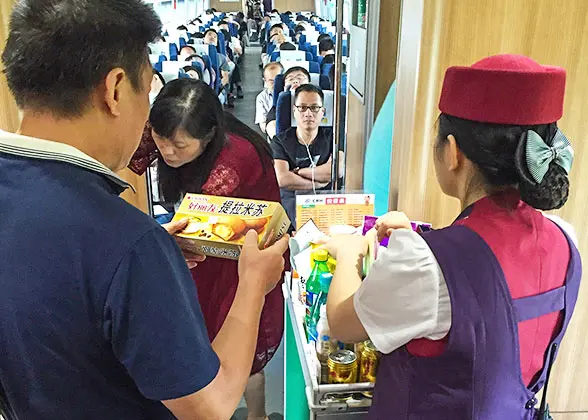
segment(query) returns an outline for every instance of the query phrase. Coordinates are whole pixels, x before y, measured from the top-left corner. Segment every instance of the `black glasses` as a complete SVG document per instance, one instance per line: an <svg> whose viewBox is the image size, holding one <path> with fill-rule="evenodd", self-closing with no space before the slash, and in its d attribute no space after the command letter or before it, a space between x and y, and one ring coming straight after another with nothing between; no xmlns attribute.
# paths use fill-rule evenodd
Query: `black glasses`
<svg viewBox="0 0 588 420"><path fill-rule="evenodd" d="M316 105L310 106L300 105L302 106L296 105L294 105L297 110L302 113L304 113L308 110L315 114L319 112L323 107L321 106Z"/></svg>

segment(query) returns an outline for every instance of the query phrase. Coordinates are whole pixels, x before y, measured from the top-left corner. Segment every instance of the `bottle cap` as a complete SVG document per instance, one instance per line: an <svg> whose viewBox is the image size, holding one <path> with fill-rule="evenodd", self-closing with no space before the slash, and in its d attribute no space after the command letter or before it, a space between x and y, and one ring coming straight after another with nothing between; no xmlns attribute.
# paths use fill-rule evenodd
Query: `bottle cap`
<svg viewBox="0 0 588 420"><path fill-rule="evenodd" d="M317 249L312 252L312 257L314 261L322 262L326 262L328 259L328 252L324 249Z"/></svg>

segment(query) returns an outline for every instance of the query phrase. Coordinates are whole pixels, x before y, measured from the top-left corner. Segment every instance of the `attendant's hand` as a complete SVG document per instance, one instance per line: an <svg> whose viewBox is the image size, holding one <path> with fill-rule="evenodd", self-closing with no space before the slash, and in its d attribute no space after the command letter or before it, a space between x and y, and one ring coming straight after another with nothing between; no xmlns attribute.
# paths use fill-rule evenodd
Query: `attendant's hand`
<svg viewBox="0 0 588 420"><path fill-rule="evenodd" d="M238 266L240 287L246 287L251 288L254 293L262 292L264 296L274 289L281 279L285 263L283 255L288 248L289 235L286 235L274 244L263 250L259 250L258 239L258 235L254 230L250 230L247 234L242 248Z"/></svg>
<svg viewBox="0 0 588 420"><path fill-rule="evenodd" d="M162 227L172 236L180 232L185 229L189 222L189 219L183 219L183 220L171 222L166 224L162 224ZM195 268L201 262L205 261L206 256L192 253L188 251L182 250L185 259L189 269Z"/></svg>
<svg viewBox="0 0 588 420"><path fill-rule="evenodd" d="M336 259L343 258L354 258L363 257L367 254L369 246L369 240L374 236L348 235L335 235L327 241L323 239L324 247L331 256Z"/></svg>
<svg viewBox="0 0 588 420"><path fill-rule="evenodd" d="M394 211L388 213L377 220L374 228L377 232L378 240L380 242L385 238L390 236L394 230L399 229L412 229L410 221L406 215L402 212Z"/></svg>

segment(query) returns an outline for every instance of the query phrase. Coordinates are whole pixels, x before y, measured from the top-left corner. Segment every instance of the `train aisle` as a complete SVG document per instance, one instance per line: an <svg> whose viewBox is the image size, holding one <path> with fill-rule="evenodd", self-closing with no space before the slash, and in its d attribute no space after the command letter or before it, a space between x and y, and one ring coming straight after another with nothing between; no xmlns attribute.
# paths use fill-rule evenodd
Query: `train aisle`
<svg viewBox="0 0 588 420"><path fill-rule="evenodd" d="M263 83L261 71L259 67L261 51L261 46L257 43L253 43L246 48L240 64L244 99L235 99L235 107L229 111L242 121L261 133L258 126L254 123L256 106L255 106L256 96L263 90Z"/></svg>
<svg viewBox="0 0 588 420"><path fill-rule="evenodd" d="M241 63L241 69L242 83L244 98L235 100L235 107L229 111L242 121L260 132L259 127L254 124L255 114L255 105L256 97L263 88L263 83L261 71L259 68L261 49L258 43L253 43L248 47L246 47ZM271 362L265 367L266 379L266 409L270 420L283 420L284 394L283 384L284 376L284 348L282 342ZM247 410L243 399L231 420L247 420Z"/></svg>

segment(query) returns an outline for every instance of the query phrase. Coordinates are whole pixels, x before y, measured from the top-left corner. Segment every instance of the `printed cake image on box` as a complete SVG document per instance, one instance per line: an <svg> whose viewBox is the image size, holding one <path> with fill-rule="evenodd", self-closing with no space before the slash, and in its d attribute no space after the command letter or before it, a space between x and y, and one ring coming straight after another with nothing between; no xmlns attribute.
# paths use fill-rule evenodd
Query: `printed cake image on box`
<svg viewBox="0 0 588 420"><path fill-rule="evenodd" d="M290 221L280 203L242 199L238 198L212 196L193 194L186 194L172 221L177 221L189 218L189 223L185 229L176 235L176 240L182 249L207 256L234 259L238 259L246 233L250 230L256 230L259 236L259 248L263 249L273 244L287 232L290 226Z"/></svg>

